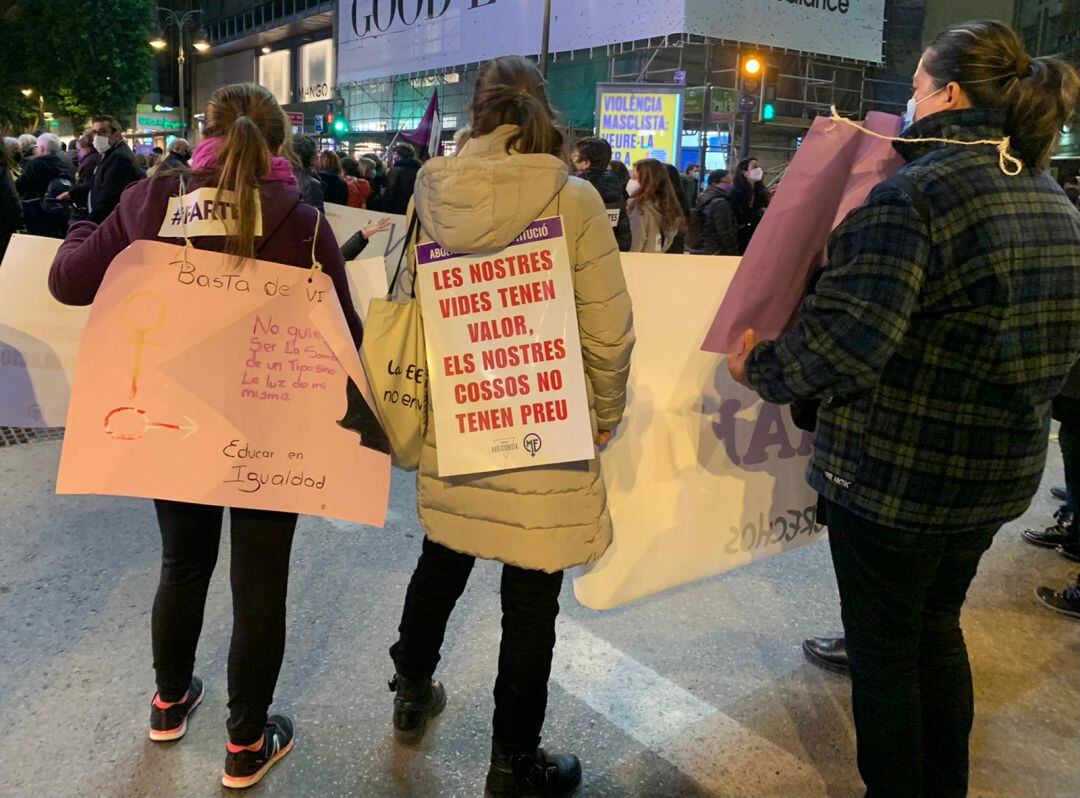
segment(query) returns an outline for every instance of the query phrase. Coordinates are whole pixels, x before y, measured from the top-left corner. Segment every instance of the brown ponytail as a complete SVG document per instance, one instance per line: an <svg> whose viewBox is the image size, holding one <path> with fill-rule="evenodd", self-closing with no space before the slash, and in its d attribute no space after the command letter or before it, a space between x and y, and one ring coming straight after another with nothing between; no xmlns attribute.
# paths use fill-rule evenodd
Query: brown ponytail
<svg viewBox="0 0 1080 798"><path fill-rule="evenodd" d="M499 126L508 124L520 126L520 132L508 142L508 147L527 154L549 154L561 156L563 147L563 135L554 125L555 114L550 105L539 70L531 61L519 56L506 56L489 62L481 69L476 85L472 109L472 137L490 134Z"/></svg>
<svg viewBox="0 0 1080 798"><path fill-rule="evenodd" d="M223 137L218 165L211 170L216 176L218 192L235 191L238 217L236 227L231 232L226 251L240 259L253 258L255 249L255 230L258 223L256 201L259 189L259 180L270 172L270 157L286 144L288 136L285 116L273 95L264 87L253 84L233 84L217 89L207 105L205 137Z"/></svg>
<svg viewBox="0 0 1080 798"><path fill-rule="evenodd" d="M953 81L961 86L975 107L1001 108L1006 111L1006 133L1011 137L1012 147L1027 166L1038 171L1046 169L1056 147L1061 129L1074 114L1080 89L1080 77L1071 65L1056 58L1031 58L1013 29L1001 22L982 20L962 24L944 31L930 44L923 57L923 69L932 77L939 88Z"/></svg>

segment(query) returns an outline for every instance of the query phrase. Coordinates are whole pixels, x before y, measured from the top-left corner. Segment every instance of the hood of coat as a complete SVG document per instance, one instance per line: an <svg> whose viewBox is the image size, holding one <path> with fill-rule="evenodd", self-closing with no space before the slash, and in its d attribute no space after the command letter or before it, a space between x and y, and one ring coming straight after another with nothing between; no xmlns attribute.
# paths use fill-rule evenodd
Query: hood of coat
<svg viewBox="0 0 1080 798"><path fill-rule="evenodd" d="M531 224L565 185L569 171L566 163L551 155L507 152L507 142L517 133L517 126L504 125L487 135L470 138L457 157L435 157L426 163L418 176L414 195L417 214L425 231L441 246L455 253L482 253L502 250Z"/></svg>

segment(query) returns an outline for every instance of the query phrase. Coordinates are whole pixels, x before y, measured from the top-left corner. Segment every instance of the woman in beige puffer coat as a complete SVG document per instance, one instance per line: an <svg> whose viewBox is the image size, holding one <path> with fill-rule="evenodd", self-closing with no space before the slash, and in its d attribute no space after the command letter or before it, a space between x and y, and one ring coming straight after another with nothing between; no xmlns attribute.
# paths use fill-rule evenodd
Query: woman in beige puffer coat
<svg viewBox="0 0 1080 798"><path fill-rule="evenodd" d="M418 477L419 517L427 538L406 597L399 639L390 651L396 665L394 726L399 740L416 743L423 735L427 719L443 708L446 692L432 679L449 614L465 586L475 557L502 561L503 636L496 684L492 762L487 781L487 795L561 795L580 782L580 764L574 756L551 756L538 747L545 709L563 570L599 559L611 542L612 528L598 459L470 476L438 477L435 424L430 417ZM418 176L413 203L423 229L419 241L433 241L455 253L492 253L503 249L536 219L561 214L571 262L588 395L597 444L604 444L623 416L626 384L634 339L631 310L616 243L603 201L590 183L568 176L568 166L553 153L561 151L562 136L555 128L541 77L532 63L516 56L491 61L480 73L472 113L474 130L458 157L428 160Z"/></svg>

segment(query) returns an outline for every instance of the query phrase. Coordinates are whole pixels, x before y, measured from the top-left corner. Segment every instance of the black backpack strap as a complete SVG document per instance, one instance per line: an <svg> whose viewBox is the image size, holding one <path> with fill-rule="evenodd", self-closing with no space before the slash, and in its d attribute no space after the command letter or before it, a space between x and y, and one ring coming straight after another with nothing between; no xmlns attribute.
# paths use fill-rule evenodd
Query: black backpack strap
<svg viewBox="0 0 1080 798"><path fill-rule="evenodd" d="M891 178L891 182L905 194L910 200L922 219L929 233L931 229L931 216L928 204L922 192L910 177L904 174L896 174Z"/></svg>

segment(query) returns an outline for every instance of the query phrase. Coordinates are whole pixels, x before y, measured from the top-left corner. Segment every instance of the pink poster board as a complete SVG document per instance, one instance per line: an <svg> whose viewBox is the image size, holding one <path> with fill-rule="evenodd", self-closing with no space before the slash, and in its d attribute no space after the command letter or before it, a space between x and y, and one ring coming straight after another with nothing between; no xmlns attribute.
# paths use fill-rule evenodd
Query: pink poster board
<svg viewBox="0 0 1080 798"><path fill-rule="evenodd" d="M790 165L743 258L702 345L702 350L723 354L738 351L744 330L754 327L758 340L775 340L793 324L812 272L823 264L828 237L850 211L862 204L874 186L895 174L904 163L889 141L873 137L826 117L817 117ZM867 129L892 137L900 132L903 120L892 115L871 111L865 123Z"/></svg>
<svg viewBox="0 0 1080 798"><path fill-rule="evenodd" d="M320 515L381 526L386 518L391 465L373 433L369 441L337 424L346 414L346 381L350 375L369 400L359 412L371 414L369 390L333 286L326 274L258 260L239 267L223 254L140 240L123 251L111 264L94 303L79 353L57 485L57 493L122 495Z"/></svg>

